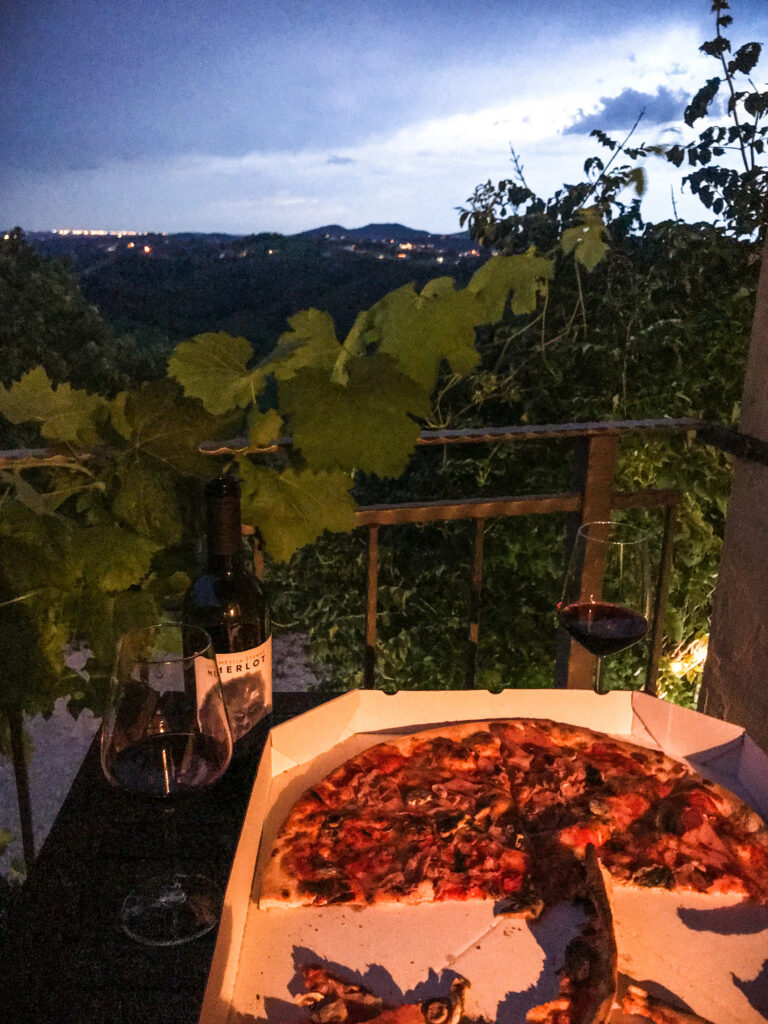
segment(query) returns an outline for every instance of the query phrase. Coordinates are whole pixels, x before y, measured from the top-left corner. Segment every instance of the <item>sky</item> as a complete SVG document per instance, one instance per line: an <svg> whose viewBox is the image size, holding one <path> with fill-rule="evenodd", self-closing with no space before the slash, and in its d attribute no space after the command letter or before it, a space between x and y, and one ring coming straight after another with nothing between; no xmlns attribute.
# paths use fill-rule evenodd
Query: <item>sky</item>
<svg viewBox="0 0 768 1024"><path fill-rule="evenodd" d="M19 225L29 231L68 228L180 232L296 232L328 224L357 227L374 222L398 222L439 233L459 231L457 207L465 206L477 184L512 177L511 148L518 154L528 186L542 196L581 178L586 157L606 154L588 134L596 126L621 140L643 111L633 142L684 141L693 135L681 120L686 102L720 67L697 48L715 33L708 0L291 0L0 0L0 65L4 91L0 112L0 229ZM680 186L681 173L655 158L646 165L649 186L642 210L654 221L677 215L695 221L704 208ZM752 40L768 42L768 0L731 0L733 48ZM757 67L756 85L766 89L768 54Z"/></svg>

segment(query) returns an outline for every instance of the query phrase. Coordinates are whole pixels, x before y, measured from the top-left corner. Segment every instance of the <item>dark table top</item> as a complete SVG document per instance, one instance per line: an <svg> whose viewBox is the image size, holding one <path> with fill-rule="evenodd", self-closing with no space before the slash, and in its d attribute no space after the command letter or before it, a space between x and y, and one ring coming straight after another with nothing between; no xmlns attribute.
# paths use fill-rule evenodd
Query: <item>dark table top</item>
<svg viewBox="0 0 768 1024"><path fill-rule="evenodd" d="M147 872L153 864L167 866L161 809L157 805L130 798L109 786L101 770L96 742L89 751L11 915L8 941L0 952L0 1022L12 1024L193 1024L198 1019L217 932L174 948L148 948L124 936L118 921L120 907L133 878ZM184 868L195 868L216 880L224 891L233 860L254 777L269 727L315 706L321 698L305 693L278 693L271 719L258 725L246 739L247 749L234 758L226 774L214 787L176 808L178 848Z"/></svg>

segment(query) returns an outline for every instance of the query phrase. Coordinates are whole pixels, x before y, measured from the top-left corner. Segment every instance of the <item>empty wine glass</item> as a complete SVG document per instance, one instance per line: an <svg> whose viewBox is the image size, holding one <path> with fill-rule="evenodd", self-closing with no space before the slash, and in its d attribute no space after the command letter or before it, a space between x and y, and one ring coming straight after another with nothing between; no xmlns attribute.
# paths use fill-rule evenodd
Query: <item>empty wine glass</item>
<svg viewBox="0 0 768 1024"><path fill-rule="evenodd" d="M175 624L159 624L127 633L119 640L111 684L110 706L103 720L101 738L101 762L107 781L131 794L156 800L167 811L176 801L215 783L226 770L232 755L232 740L214 653L209 635L198 627ZM185 874L171 866L141 879L124 901L121 912L122 927L133 938L150 945L176 945L198 937L213 928L218 921L220 901L218 886L204 876ZM176 850L167 850L170 861ZM166 816L164 825L173 824Z"/></svg>
<svg viewBox="0 0 768 1024"><path fill-rule="evenodd" d="M597 693L604 693L602 678L602 658L625 649L640 641L649 629L651 596L647 535L632 525L608 521L585 523L580 527L566 573L561 600L558 605L559 620L572 638L597 658L594 687Z"/></svg>

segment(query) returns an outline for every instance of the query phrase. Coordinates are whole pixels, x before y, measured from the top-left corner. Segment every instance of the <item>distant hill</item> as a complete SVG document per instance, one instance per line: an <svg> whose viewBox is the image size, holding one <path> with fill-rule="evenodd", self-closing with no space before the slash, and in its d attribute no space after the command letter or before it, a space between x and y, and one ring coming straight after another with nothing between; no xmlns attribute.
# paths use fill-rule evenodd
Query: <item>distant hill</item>
<svg viewBox="0 0 768 1024"><path fill-rule="evenodd" d="M466 247L470 242L469 232L462 232L447 234L434 234L424 230L416 229L397 223L383 223L381 224L371 224L357 228L347 228L340 225L327 225L299 233L296 237L305 237L327 239L394 243L407 242L424 244L441 242L443 248Z"/></svg>
<svg viewBox="0 0 768 1024"><path fill-rule="evenodd" d="M205 331L224 331L250 339L260 356L271 350L293 313L315 306L333 317L340 338L350 329L358 312L371 306L391 290L412 283L419 289L430 279L450 275L461 287L489 254L477 252L468 234L438 235L392 222L349 229L339 225L328 225L292 235L264 232L247 236L195 232L118 236L30 232L29 243L46 255L67 257L77 276L84 296L119 333L128 333L153 351L167 351L177 341Z"/></svg>

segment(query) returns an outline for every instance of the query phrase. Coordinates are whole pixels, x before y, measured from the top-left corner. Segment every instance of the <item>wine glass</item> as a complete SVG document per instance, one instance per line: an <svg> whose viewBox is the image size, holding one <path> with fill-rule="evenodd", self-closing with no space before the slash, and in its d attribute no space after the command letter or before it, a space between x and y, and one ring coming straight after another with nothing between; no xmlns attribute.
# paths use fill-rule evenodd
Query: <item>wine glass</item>
<svg viewBox="0 0 768 1024"><path fill-rule="evenodd" d="M213 784L223 775L232 757L232 738L210 635L198 627L163 623L126 633L119 641L111 683L110 704L101 728L101 763L108 782L130 794L155 800L168 812L176 801ZM121 923L128 936L153 946L177 945L203 935L217 924L221 898L214 882L200 875L187 875L175 867L141 879L126 897L121 910ZM163 814L166 847L169 843L168 827L174 824L172 814ZM169 860L176 853L168 850Z"/></svg>
<svg viewBox="0 0 768 1024"><path fill-rule="evenodd" d="M578 532L565 577L561 601L557 605L560 622L574 640L597 658L594 688L597 693L605 693L602 682L602 659L625 649L640 641L647 634L650 619L651 597L647 535L630 524L607 521L583 523Z"/></svg>

